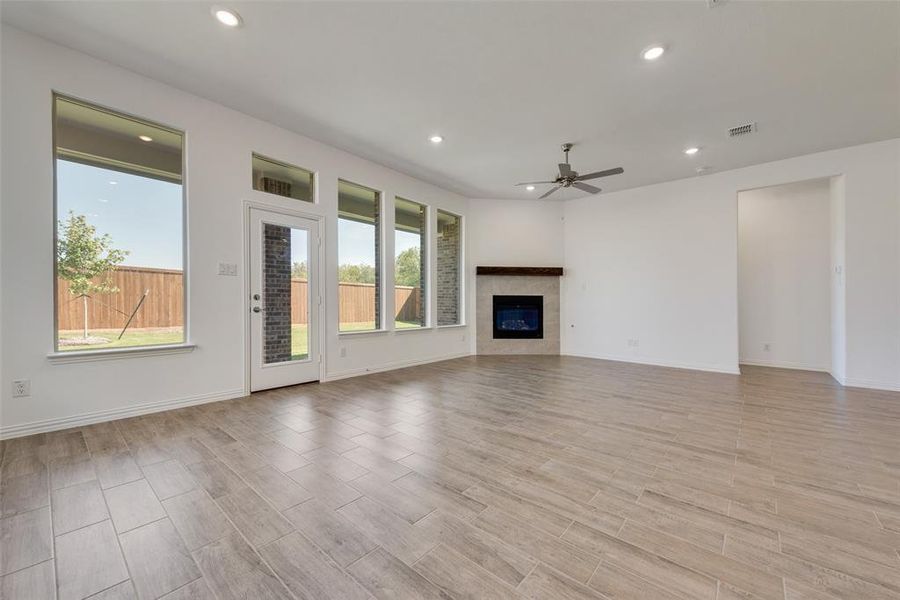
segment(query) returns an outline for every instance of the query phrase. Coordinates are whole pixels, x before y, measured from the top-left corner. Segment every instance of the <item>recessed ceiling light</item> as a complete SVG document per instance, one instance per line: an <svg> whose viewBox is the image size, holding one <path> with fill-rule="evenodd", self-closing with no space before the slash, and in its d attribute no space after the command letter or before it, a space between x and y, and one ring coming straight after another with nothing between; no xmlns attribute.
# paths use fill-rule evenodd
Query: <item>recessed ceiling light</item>
<svg viewBox="0 0 900 600"><path fill-rule="evenodd" d="M119 183L116 181L109 181L109 184L112 185L116 185Z"/></svg>
<svg viewBox="0 0 900 600"><path fill-rule="evenodd" d="M153 140L153 138L149 136L145 135L139 135L138 137L141 141L148 142L152 142Z"/></svg>
<svg viewBox="0 0 900 600"><path fill-rule="evenodd" d="M524 188L528 191L533 191L535 188L535 186L533 185L528 185Z"/></svg>
<svg viewBox="0 0 900 600"><path fill-rule="evenodd" d="M239 14L232 10L220 7L213 7L212 12L213 16L222 24L229 27L237 27L242 24L242 20Z"/></svg>
<svg viewBox="0 0 900 600"><path fill-rule="evenodd" d="M429 141L435 144L438 144L442 142L444 138L440 135L435 134L429 137Z"/></svg>
<svg viewBox="0 0 900 600"><path fill-rule="evenodd" d="M700 149L697 147L690 147L684 150L685 154L690 156L694 155L698 153Z"/></svg>
<svg viewBox="0 0 900 600"><path fill-rule="evenodd" d="M665 50L664 46L655 45L647 48L642 52L642 56L645 60L650 61L656 60L664 54Z"/></svg>

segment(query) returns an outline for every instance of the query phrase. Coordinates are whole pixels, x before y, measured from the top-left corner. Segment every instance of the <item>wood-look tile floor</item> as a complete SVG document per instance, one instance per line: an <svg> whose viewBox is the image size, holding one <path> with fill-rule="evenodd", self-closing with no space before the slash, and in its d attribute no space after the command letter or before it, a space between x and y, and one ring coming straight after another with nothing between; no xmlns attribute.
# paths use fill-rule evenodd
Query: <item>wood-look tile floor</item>
<svg viewBox="0 0 900 600"><path fill-rule="evenodd" d="M900 599L900 393L842 388L823 374L746 367L740 377L582 359L551 357L472 357L343 381L274 390L245 398L7 441L2 444L2 597L6 599L156 598L177 599L536 598L549 599Z"/></svg>

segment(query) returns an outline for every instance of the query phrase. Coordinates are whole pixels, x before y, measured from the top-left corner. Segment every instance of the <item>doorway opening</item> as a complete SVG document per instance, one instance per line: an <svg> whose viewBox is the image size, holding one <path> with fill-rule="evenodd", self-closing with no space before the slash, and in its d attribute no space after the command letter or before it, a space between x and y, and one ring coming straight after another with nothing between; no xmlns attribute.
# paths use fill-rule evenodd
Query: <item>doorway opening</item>
<svg viewBox="0 0 900 600"><path fill-rule="evenodd" d="M742 191L738 193L738 319L739 361L741 365L753 365L829 372L842 382L843 363L843 177L822 178Z"/></svg>

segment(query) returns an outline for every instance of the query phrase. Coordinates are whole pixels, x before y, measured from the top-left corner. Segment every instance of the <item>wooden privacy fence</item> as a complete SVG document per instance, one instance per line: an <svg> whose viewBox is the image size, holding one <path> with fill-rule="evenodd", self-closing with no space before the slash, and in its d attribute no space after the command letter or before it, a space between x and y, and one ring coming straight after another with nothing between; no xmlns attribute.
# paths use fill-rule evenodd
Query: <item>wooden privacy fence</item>
<svg viewBox="0 0 900 600"><path fill-rule="evenodd" d="M183 325L183 271L134 267L121 267L113 271L112 282L120 291L112 294L95 294L88 302L88 324L91 329L120 329L146 289L150 292L130 326L134 328L173 327ZM375 284L341 283L339 287L340 322L369 322L375 319ZM83 327L83 301L70 293L67 280L59 279L57 288L58 304L58 329L63 330L77 330ZM396 319L406 321L418 321L422 308L420 288L398 286L395 290ZM294 324L308 323L307 284L306 279L291 279L292 300L291 317Z"/></svg>
<svg viewBox="0 0 900 600"><path fill-rule="evenodd" d="M362 283L339 283L339 318L341 323L360 322L371 322L375 320L375 285ZM419 321L422 307L420 289L415 287L403 286L397 286L394 292L396 319L403 321ZM292 286L303 285L303 289L292 288L292 323L306 323L307 316L305 302L306 297L305 280L292 280Z"/></svg>
<svg viewBox="0 0 900 600"><path fill-rule="evenodd" d="M121 267L113 271L111 279L120 292L109 294L94 294L88 301L88 324L91 329L114 329L123 327L129 315L145 291L149 289L149 294L131 324L131 328L166 327L182 326L184 321L183 300L183 271L132 267ZM58 330L77 330L83 327L83 304L81 299L69 292L68 282L60 278L57 286Z"/></svg>

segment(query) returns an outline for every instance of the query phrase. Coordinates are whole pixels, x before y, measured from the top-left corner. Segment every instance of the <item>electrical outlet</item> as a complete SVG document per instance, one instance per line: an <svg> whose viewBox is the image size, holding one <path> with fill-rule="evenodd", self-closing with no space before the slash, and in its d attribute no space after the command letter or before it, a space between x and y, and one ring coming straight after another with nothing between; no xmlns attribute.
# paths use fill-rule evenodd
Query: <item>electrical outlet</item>
<svg viewBox="0 0 900 600"><path fill-rule="evenodd" d="M340 350L340 356L341 358L345 358L347 355L347 351L346 347L341 347Z"/></svg>
<svg viewBox="0 0 900 600"><path fill-rule="evenodd" d="M763 345L763 349L765 352L769 352L771 349L771 344L769 343L764 343Z"/></svg>
<svg viewBox="0 0 900 600"><path fill-rule="evenodd" d="M628 339L627 343L629 348L630 347L635 348L639 347L639 339Z"/></svg>
<svg viewBox="0 0 900 600"><path fill-rule="evenodd" d="M12 383L12 393L13 397L26 397L30 396L30 380L14 380Z"/></svg>

